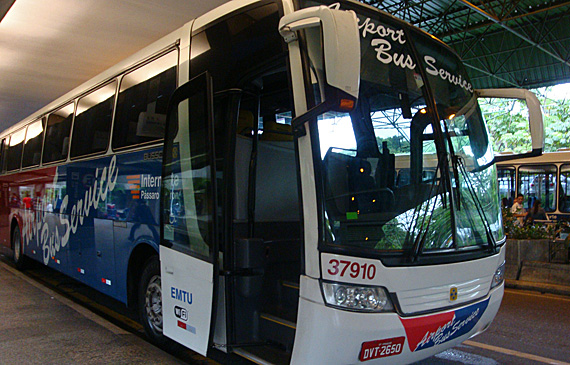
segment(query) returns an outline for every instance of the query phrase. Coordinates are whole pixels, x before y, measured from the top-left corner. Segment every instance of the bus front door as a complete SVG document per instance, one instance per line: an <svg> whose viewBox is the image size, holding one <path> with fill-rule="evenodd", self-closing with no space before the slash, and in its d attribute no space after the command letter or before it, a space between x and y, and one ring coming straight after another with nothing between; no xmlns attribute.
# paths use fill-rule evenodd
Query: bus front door
<svg viewBox="0 0 570 365"><path fill-rule="evenodd" d="M215 164L212 129L212 89L209 75L205 73L193 79L179 88L172 97L169 108L165 137L161 198L161 234L160 257L162 285L162 306L164 335L203 355L207 353L211 340L212 309L214 305L217 267L218 244L215 232L216 207Z"/></svg>

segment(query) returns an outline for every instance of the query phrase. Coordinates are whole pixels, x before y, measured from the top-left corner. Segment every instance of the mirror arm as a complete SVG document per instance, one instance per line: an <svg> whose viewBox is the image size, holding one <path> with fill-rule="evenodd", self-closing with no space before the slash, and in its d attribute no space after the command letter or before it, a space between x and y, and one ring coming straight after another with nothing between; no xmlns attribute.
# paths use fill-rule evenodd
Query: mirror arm
<svg viewBox="0 0 570 365"><path fill-rule="evenodd" d="M326 100L321 103L308 110L308 111L297 117L293 118L291 123L294 136L301 137L306 135L306 130L304 124L308 121L316 119L320 115L329 110L333 107L332 102Z"/></svg>
<svg viewBox="0 0 570 365"><path fill-rule="evenodd" d="M322 31L322 40L326 83L331 86L351 95L354 100L358 99L360 76L360 38L358 24L358 20L354 11L338 10L322 5L296 11L281 17L278 29L285 42L289 43L298 40L296 32L305 29L320 27Z"/></svg>
<svg viewBox="0 0 570 365"><path fill-rule="evenodd" d="M494 158L493 163L495 163L513 160L517 159L533 157L537 157L542 155L542 149L534 149L530 152L517 154L509 155L498 155L494 156Z"/></svg>

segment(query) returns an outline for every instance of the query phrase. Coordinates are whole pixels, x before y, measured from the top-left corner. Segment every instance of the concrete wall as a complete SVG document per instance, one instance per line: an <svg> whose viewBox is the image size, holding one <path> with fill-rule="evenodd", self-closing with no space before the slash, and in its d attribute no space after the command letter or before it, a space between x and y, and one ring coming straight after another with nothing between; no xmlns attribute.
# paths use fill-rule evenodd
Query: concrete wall
<svg viewBox="0 0 570 365"><path fill-rule="evenodd" d="M548 284L563 285L570 285L570 265L564 264L560 264L532 261L525 261L521 268L518 280L523 281L528 281Z"/></svg>
<svg viewBox="0 0 570 365"><path fill-rule="evenodd" d="M557 257L552 258L563 260L566 264L552 263L549 257L550 241L546 239L540 240L515 240L507 239L506 264L506 279L558 285L565 285L570 286L570 265L568 265L568 250L555 253Z"/></svg>
<svg viewBox="0 0 570 365"><path fill-rule="evenodd" d="M548 262L549 260L548 256L549 252L549 240L545 239L539 240L520 240L508 239L506 243L507 247L506 254L506 279L518 279L520 270L522 266L522 262L529 261L533 261Z"/></svg>

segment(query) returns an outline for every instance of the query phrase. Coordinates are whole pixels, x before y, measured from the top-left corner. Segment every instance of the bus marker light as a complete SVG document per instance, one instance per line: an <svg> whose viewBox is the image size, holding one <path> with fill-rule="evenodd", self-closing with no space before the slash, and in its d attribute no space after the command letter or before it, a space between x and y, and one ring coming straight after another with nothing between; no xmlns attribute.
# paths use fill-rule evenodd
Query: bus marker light
<svg viewBox="0 0 570 365"><path fill-rule="evenodd" d="M81 274L85 274L85 270L81 268L78 268L77 271Z"/></svg>
<svg viewBox="0 0 570 365"><path fill-rule="evenodd" d="M398 337L380 340L365 342L362 343L361 351L359 357L359 361L365 361L385 357L397 355L401 353L403 349L405 341L405 337L401 336L403 337Z"/></svg>
<svg viewBox="0 0 570 365"><path fill-rule="evenodd" d="M103 278L102 279L102 283L107 285L111 286L111 280L110 280Z"/></svg>
<svg viewBox="0 0 570 365"><path fill-rule="evenodd" d="M505 262L503 262L497 269L493 277L491 284L491 289L502 284L504 280L505 268Z"/></svg>
<svg viewBox="0 0 570 365"><path fill-rule="evenodd" d="M339 107L340 109L345 111L349 111L353 110L355 105L355 101L350 99L341 99L339 103Z"/></svg>

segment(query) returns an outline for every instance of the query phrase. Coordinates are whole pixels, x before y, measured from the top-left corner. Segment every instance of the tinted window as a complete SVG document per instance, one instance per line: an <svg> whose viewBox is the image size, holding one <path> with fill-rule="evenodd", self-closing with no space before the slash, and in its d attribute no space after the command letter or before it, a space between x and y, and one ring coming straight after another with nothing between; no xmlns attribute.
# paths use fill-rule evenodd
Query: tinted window
<svg viewBox="0 0 570 365"><path fill-rule="evenodd" d="M168 101L176 86L176 67L178 59L178 52L174 51L124 76L121 83L118 99L113 135L113 149L154 141L163 138Z"/></svg>
<svg viewBox="0 0 570 365"><path fill-rule="evenodd" d="M39 165L41 157L42 147L44 132L44 121L45 120L41 119L34 122L28 126L25 142L23 155L22 162L22 167L26 167L35 166Z"/></svg>
<svg viewBox="0 0 570 365"><path fill-rule="evenodd" d="M169 134L166 138L165 143L163 194L163 240L167 242L168 246L180 251L207 258L212 256L213 239L214 195L214 184L211 178L212 174L211 165L212 160L211 151L211 137L208 126L210 121L208 106L207 80L205 75L192 80L181 89L193 93L185 99L177 100L177 105L169 119Z"/></svg>
<svg viewBox="0 0 570 365"><path fill-rule="evenodd" d="M191 73L193 77L207 70L212 74L214 91L223 90L234 87L239 87L247 75L257 74L262 71L263 67L280 56L283 52L284 41L276 30L280 19L277 4L268 4L233 16L227 20L219 23L193 36L191 46Z"/></svg>
<svg viewBox="0 0 570 365"><path fill-rule="evenodd" d="M72 137L71 154L72 158L106 151L109 143L112 115L114 103L117 82L115 81L79 99L77 107Z"/></svg>
<svg viewBox="0 0 570 365"><path fill-rule="evenodd" d="M5 158L6 140L8 139L2 139L0 146L0 172L5 172Z"/></svg>
<svg viewBox="0 0 570 365"><path fill-rule="evenodd" d="M46 130L46 135L42 160L43 163L47 163L66 159L67 157L69 146L69 139L74 108L73 102L72 103L50 114L48 118Z"/></svg>
<svg viewBox="0 0 570 365"><path fill-rule="evenodd" d="M10 171L16 170L20 168L21 159L22 155L24 141L26 132L26 127L16 132L11 135L7 152L7 170Z"/></svg>

